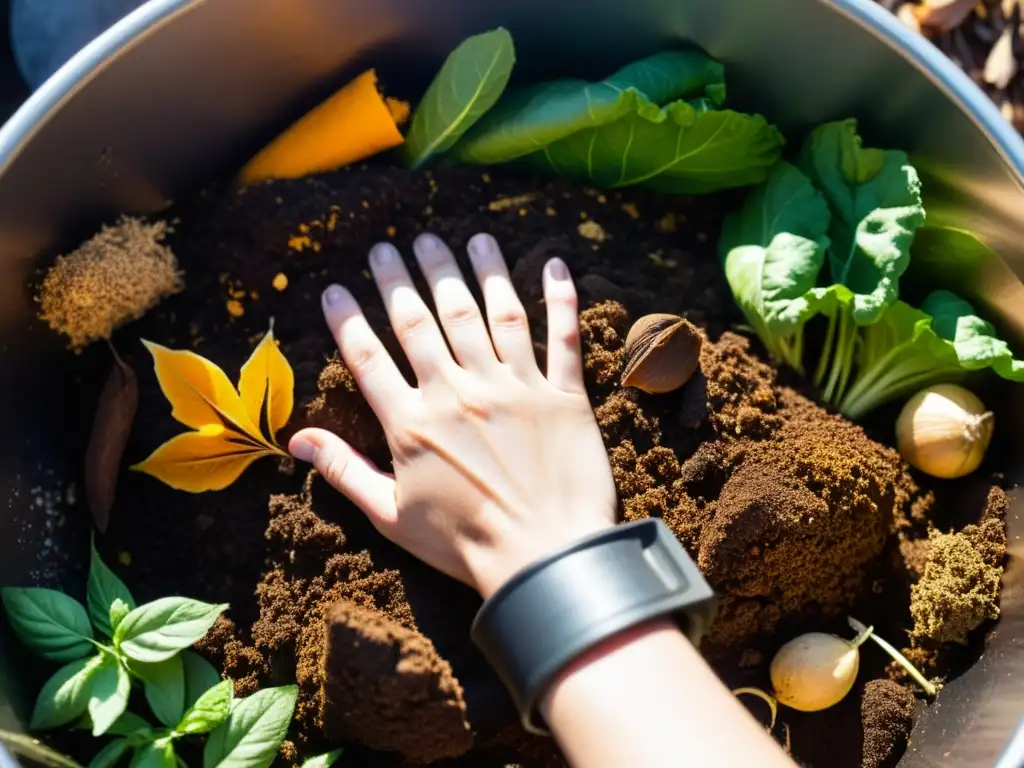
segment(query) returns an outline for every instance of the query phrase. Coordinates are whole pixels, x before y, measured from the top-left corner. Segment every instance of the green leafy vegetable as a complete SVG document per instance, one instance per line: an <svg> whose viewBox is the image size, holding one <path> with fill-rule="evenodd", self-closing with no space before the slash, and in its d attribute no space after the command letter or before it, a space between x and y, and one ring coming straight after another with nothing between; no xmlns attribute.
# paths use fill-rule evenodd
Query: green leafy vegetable
<svg viewBox="0 0 1024 768"><path fill-rule="evenodd" d="M118 614L123 618L120 605L125 605L129 611L137 606L134 599L126 586L101 559L95 547L95 535L90 544L91 553L87 592L88 613L94 628L107 637L113 637L114 627L111 612L117 600Z"/></svg>
<svg viewBox="0 0 1024 768"><path fill-rule="evenodd" d="M106 733L109 735L130 736L140 731L144 731L151 730L151 726L147 721L131 712L126 711L109 727Z"/></svg>
<svg viewBox="0 0 1024 768"><path fill-rule="evenodd" d="M88 768L110 768L118 762L127 752L131 746L127 738L122 737L109 742L90 762Z"/></svg>
<svg viewBox="0 0 1024 768"><path fill-rule="evenodd" d="M330 768L343 753L343 749L338 748L332 751L311 757L304 761L300 768Z"/></svg>
<svg viewBox="0 0 1024 768"><path fill-rule="evenodd" d="M57 591L39 588L21 588L7 587L0 590L0 595L10 623L20 641L43 658L59 662L68 662L83 658L93 650L92 631L86 611L77 601Z"/></svg>
<svg viewBox="0 0 1024 768"><path fill-rule="evenodd" d="M114 637L115 646L131 659L144 662L156 662L163 661L202 638L228 606L224 604L214 605L179 597L169 597L156 600L131 611L117 627Z"/></svg>
<svg viewBox="0 0 1024 768"><path fill-rule="evenodd" d="M185 677L183 661L179 653L161 662L149 663L133 662L130 669L142 679L146 700L157 719L166 726L173 726L178 723L185 709Z"/></svg>
<svg viewBox="0 0 1024 768"><path fill-rule="evenodd" d="M233 699L233 684L229 679L219 683L202 695L183 717L175 730L179 734L194 734L207 733L219 727L229 716Z"/></svg>
<svg viewBox="0 0 1024 768"><path fill-rule="evenodd" d="M221 681L220 674L208 661L198 654L190 650L185 650L180 655L183 663L185 682L185 699L184 704L186 708L193 706L202 695Z"/></svg>
<svg viewBox="0 0 1024 768"><path fill-rule="evenodd" d="M938 290L929 295L919 310L899 301L890 307L878 322L864 328L857 362L858 374L840 405L841 411L850 418L857 419L882 404L936 383L955 381L971 371L992 368L998 375L1013 381L1024 381L1024 361L1015 360L1008 346L996 336L994 328L975 314L970 304L951 292Z"/></svg>
<svg viewBox="0 0 1024 768"><path fill-rule="evenodd" d="M828 290L815 287L830 242L827 233L830 215L823 197L797 168L785 162L779 162L766 181L751 192L740 210L729 215L724 222L719 247L724 263L726 276L737 303L773 358L803 371L803 327L807 320L827 307L831 309L845 289L838 285Z"/></svg>
<svg viewBox="0 0 1024 768"><path fill-rule="evenodd" d="M514 46L511 36L503 27L468 38L450 54L414 112L403 148L406 164L413 168L419 168L432 157L447 150L498 101L507 84L515 62Z"/></svg>
<svg viewBox="0 0 1024 768"><path fill-rule="evenodd" d="M262 690L244 699L236 701L226 722L212 732L208 738L204 752L204 768L269 768L286 734L294 711L297 695L297 685Z"/></svg>
<svg viewBox="0 0 1024 768"><path fill-rule="evenodd" d="M109 626L111 632L111 636L121 622L128 614L132 609L128 604L119 598L115 598L111 604L108 612Z"/></svg>
<svg viewBox="0 0 1024 768"><path fill-rule="evenodd" d="M100 662L91 676L89 687L88 713L93 725L93 736L103 735L124 713L127 706L131 683L128 673L119 659L112 654L104 652L99 655Z"/></svg>
<svg viewBox="0 0 1024 768"><path fill-rule="evenodd" d="M829 234L832 242L828 258L831 282L847 286L854 294L851 310L856 324L864 325L875 321L898 297L898 280L909 264L911 242L917 229L923 225L925 218L918 175L903 152L892 150L864 149L853 119L819 125L811 134L802 148L800 162L802 169L825 195L833 214Z"/></svg>
<svg viewBox="0 0 1024 768"><path fill-rule="evenodd" d="M47 730L73 722L85 713L89 706L93 678L103 663L103 658L98 655L70 663L60 668L44 685L37 699L30 723L31 730Z"/></svg>
<svg viewBox="0 0 1024 768"><path fill-rule="evenodd" d="M598 84L575 80L555 81L510 92L456 145L452 155L456 161L474 164L492 164L517 160L565 176L607 187L639 185L671 194L700 193L761 182L779 157L784 138L761 117L717 109L726 96L721 65L696 51L671 51L631 64Z"/></svg>
<svg viewBox="0 0 1024 768"><path fill-rule="evenodd" d="M173 745L172 737L165 737L152 742L139 749L134 756L130 764L130 768L177 768L177 759Z"/></svg>

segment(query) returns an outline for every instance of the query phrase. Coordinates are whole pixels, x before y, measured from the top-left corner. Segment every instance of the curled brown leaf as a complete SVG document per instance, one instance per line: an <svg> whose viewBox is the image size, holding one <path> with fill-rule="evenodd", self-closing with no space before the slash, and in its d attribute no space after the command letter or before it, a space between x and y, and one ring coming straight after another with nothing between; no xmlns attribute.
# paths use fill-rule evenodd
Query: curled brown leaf
<svg viewBox="0 0 1024 768"><path fill-rule="evenodd" d="M134 370L115 354L113 366L99 397L85 456L84 484L87 503L97 528L102 534L107 529L115 497L120 464L128 439L139 401L138 383Z"/></svg>

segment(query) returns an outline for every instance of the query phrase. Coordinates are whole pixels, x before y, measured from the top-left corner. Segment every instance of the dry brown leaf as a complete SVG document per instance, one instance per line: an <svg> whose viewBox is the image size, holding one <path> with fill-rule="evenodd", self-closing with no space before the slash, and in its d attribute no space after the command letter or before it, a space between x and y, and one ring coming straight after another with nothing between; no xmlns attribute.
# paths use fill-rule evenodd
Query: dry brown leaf
<svg viewBox="0 0 1024 768"><path fill-rule="evenodd" d="M221 368L199 355L185 350L172 350L150 342L143 342L153 355L157 377L162 391L172 405L172 417L195 430L176 436L159 447L146 459L131 468L149 474L176 489L195 493L222 489L233 483L252 462L263 456L274 455L288 457L275 440L277 432L290 418L293 407L294 373L278 347L271 328L242 368L237 392Z"/></svg>
<svg viewBox="0 0 1024 768"><path fill-rule="evenodd" d="M978 4L978 0L926 0L920 4L909 6L918 23L922 27L934 32L945 33L961 25L968 17Z"/></svg>
<svg viewBox="0 0 1024 768"><path fill-rule="evenodd" d="M114 353L114 365L98 399L95 415L85 455L84 484L87 504L97 529L102 533L106 532L115 498L120 464L137 409L139 398L137 378L133 370Z"/></svg>

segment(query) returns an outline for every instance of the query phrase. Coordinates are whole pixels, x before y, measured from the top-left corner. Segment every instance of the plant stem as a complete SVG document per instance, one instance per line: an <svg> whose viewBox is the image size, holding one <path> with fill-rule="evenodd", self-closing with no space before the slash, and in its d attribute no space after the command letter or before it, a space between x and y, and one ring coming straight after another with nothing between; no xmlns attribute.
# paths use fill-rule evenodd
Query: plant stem
<svg viewBox="0 0 1024 768"><path fill-rule="evenodd" d="M852 617L848 617L848 624L859 633L869 632L871 638L905 669L908 674L920 685L929 696L934 696L938 691L937 687L932 683L901 653L893 646L875 634L872 629Z"/></svg>
<svg viewBox="0 0 1024 768"><path fill-rule="evenodd" d="M836 323L836 314L842 310L837 308L829 317L825 339L822 348L821 355L814 379L815 386L820 389L823 380L828 367L828 361L833 350L833 345Z"/></svg>
<svg viewBox="0 0 1024 768"><path fill-rule="evenodd" d="M770 709L771 719L769 731L774 728L776 722L778 705L775 698L761 689L754 687L740 687L742 688L733 689L732 693L737 696L744 695L752 695L761 699L767 703Z"/></svg>

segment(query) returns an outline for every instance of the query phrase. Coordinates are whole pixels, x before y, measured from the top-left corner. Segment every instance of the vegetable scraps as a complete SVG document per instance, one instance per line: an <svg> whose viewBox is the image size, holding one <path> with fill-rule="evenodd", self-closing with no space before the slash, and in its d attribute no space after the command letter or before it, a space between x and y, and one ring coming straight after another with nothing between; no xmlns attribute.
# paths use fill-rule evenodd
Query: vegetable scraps
<svg viewBox="0 0 1024 768"><path fill-rule="evenodd" d="M409 117L409 107L405 102L380 96L375 70L371 69L361 74L287 129L263 149L244 166L239 175L239 183L248 185L269 179L298 178L315 173L330 171L400 145L404 139L398 127Z"/></svg>
<svg viewBox="0 0 1024 768"><path fill-rule="evenodd" d="M44 731L68 724L91 729L93 736L114 735L90 763L89 768L109 768L132 752L131 764L159 768L178 768L175 742L186 736L208 734L204 752L205 768L269 768L290 726L297 698L297 685L265 689L243 699L234 701L233 682L221 679L213 665L187 648L206 634L228 605L215 605L179 597L165 597L137 607L128 587L101 561L93 542L87 590L88 610L75 600L59 591L36 588L3 588L0 595L10 623L20 641L44 659L66 663L44 685L36 701L29 728ZM153 715L161 725L156 727L127 709L132 686L140 686ZM42 757L57 768L69 768L74 762L52 751Z"/></svg>
<svg viewBox="0 0 1024 768"><path fill-rule="evenodd" d="M293 410L294 372L278 347L271 327L242 367L237 392L221 368L192 351L172 350L151 342L143 341L153 356L159 385L172 406L172 418L195 430L172 438L159 447L147 459L131 468L150 474L173 488L194 493L222 489L233 483L250 464L262 456L275 455L284 457L288 455L277 443L276 434L287 422Z"/></svg>
<svg viewBox="0 0 1024 768"><path fill-rule="evenodd" d="M694 194L760 183L779 158L784 141L780 132L759 115L749 115L722 108L726 94L723 66L699 51L666 51L631 64L597 83L571 79L558 80L508 91L451 150L453 162L489 165L513 161L601 187L641 186L672 194Z"/></svg>
<svg viewBox="0 0 1024 768"><path fill-rule="evenodd" d="M797 165L780 162L724 224L718 248L734 298L773 359L804 373L804 327L819 315L827 320L823 348L813 377L824 398L851 419L858 419L878 406L928 385L960 377L972 370L991 368L1000 376L1015 381L1024 381L1024 362L1018 361L990 324L975 315L970 304L949 291L934 291L918 310L898 299L899 280L909 265L912 240L925 221L918 176L902 152L863 148L854 119L825 124L814 130L802 148Z"/></svg>

